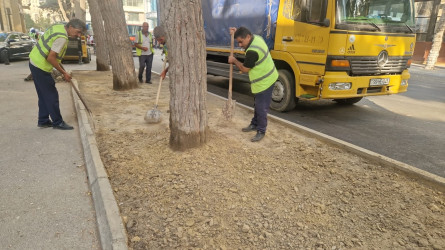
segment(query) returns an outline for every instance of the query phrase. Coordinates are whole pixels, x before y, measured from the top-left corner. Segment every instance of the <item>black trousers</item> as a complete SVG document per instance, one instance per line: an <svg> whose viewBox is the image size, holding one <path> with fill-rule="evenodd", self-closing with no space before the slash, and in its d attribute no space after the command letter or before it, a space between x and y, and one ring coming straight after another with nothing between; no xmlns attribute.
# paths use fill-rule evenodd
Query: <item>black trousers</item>
<svg viewBox="0 0 445 250"><path fill-rule="evenodd" d="M143 55L139 56L139 71L138 78L141 82L143 78L144 67L145 69L146 67L146 80L145 82L147 83L151 81L151 73L153 57L153 53L150 55Z"/></svg>
<svg viewBox="0 0 445 250"><path fill-rule="evenodd" d="M62 116L60 112L59 103L59 97L55 82L50 72L44 71L36 67L30 63L29 65L33 78L38 97L38 105L39 109L38 114L38 124L43 124L47 122L51 119L54 125L59 125L63 120Z"/></svg>
<svg viewBox="0 0 445 250"><path fill-rule="evenodd" d="M269 88L265 90L254 95L254 116L251 121L251 125L252 125L256 126L257 130L257 131L265 133L266 132L267 124L267 115L269 111L273 91L275 84L272 84Z"/></svg>

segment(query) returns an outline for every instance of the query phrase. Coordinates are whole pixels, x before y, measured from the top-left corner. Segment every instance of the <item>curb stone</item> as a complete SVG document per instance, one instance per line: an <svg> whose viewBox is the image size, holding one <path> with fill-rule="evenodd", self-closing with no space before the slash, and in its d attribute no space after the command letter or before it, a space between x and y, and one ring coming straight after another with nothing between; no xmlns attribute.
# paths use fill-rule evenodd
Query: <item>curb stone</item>
<svg viewBox="0 0 445 250"><path fill-rule="evenodd" d="M89 186L91 190L96 214L98 230L102 249L106 250L110 249L117 250L128 250L128 239L126 231L120 215L119 209L110 184L107 173L101 160L94 133L90 125L86 110L73 88L72 93L75 107L78 119L79 128L86 165ZM72 79L73 84L78 87L77 81Z"/></svg>
<svg viewBox="0 0 445 250"><path fill-rule="evenodd" d="M108 176L101 160L94 133L90 126L87 112L73 88L72 90L74 103L78 117L79 129L83 147L88 177L95 208L101 244L103 249L107 249L128 250L128 239L111 186L108 179ZM382 155L330 136L300 125L292 123L281 118L268 114L268 117L281 124L294 129L305 135L312 137L329 144L365 158L366 159L401 172L431 187L439 189L441 192L445 192L445 178L436 175ZM248 110L253 111L253 108L236 102L237 106ZM223 100L228 99L208 92L207 93ZM72 79L74 85L78 86L77 80Z"/></svg>
<svg viewBox="0 0 445 250"><path fill-rule="evenodd" d="M360 156L370 161L393 169L394 170L402 172L409 177L438 190L445 193L445 178L414 167L410 165L393 159L388 157L363 148L344 141L308 128L301 125L290 122L286 120L270 114L267 114L269 118L283 125L294 129L303 134L319 140L323 142L345 150L349 152ZM248 110L253 111L253 108L237 102L236 105ZM222 97L209 92L207 93L227 101L227 98Z"/></svg>

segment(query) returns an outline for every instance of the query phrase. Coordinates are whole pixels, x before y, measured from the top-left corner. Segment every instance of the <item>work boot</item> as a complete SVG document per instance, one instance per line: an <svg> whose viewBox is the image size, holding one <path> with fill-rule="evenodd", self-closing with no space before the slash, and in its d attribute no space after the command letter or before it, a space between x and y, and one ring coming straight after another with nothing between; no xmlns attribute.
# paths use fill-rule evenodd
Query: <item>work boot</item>
<svg viewBox="0 0 445 250"><path fill-rule="evenodd" d="M67 130L71 130L74 128L63 121L60 124L56 125L53 124L53 129Z"/></svg>
<svg viewBox="0 0 445 250"><path fill-rule="evenodd" d="M263 139L265 135L265 133L263 132L257 131L257 133L251 140L251 142L257 142Z"/></svg>
<svg viewBox="0 0 445 250"><path fill-rule="evenodd" d="M48 122L41 123L40 122L37 126L41 128L44 128L53 127L53 125L51 121L46 121Z"/></svg>
<svg viewBox="0 0 445 250"><path fill-rule="evenodd" d="M251 124L250 125L244 128L242 128L242 131L245 132L256 131L256 126Z"/></svg>

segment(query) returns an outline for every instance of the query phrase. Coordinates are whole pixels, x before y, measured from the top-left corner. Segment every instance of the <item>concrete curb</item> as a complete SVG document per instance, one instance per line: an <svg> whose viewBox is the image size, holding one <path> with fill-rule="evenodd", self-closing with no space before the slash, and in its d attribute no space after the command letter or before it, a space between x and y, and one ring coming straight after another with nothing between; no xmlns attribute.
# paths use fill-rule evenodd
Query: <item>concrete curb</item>
<svg viewBox="0 0 445 250"><path fill-rule="evenodd" d="M122 221L117 203L115 198L106 172L101 159L95 138L94 132L91 128L88 117L88 113L73 88L72 93L75 107L78 119L79 131L81 138L88 176L88 180L91 191L96 214L98 228L102 249L128 250L128 239L125 228ZM73 84L78 87L77 81L72 79Z"/></svg>
<svg viewBox="0 0 445 250"><path fill-rule="evenodd" d="M296 124L295 124L283 119L269 114L268 117L272 120L276 121L286 126L294 129L303 134L347 151L360 156L368 160L404 173L409 177L441 191L441 192L445 192L445 178L414 167L402 162L390 158L385 156L349 143L325 134L316 131L306 127ZM236 102L236 105L248 110L253 111L253 108ZM209 92L207 93L226 101L227 99Z"/></svg>

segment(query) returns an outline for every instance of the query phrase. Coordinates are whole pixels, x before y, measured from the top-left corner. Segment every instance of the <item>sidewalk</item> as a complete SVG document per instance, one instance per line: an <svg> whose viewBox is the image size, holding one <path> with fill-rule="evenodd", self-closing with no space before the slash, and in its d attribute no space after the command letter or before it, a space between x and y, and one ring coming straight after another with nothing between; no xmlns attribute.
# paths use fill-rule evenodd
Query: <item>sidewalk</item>
<svg viewBox="0 0 445 250"><path fill-rule="evenodd" d="M70 87L68 83L57 83L59 94L61 111L65 121L69 124L74 126L75 130L65 131L37 127L37 96L33 82L23 82L29 71L26 61L17 61L8 66L0 64L0 73L2 77L0 81L0 187L0 249L100 249L95 213L89 189L76 115L74 110Z"/></svg>

